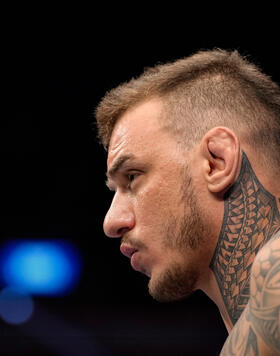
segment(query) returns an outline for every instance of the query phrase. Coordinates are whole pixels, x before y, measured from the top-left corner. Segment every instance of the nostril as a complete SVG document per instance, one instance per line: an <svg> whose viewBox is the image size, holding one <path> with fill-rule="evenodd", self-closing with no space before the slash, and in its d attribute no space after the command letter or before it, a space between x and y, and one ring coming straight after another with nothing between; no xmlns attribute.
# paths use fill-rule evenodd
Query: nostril
<svg viewBox="0 0 280 356"><path fill-rule="evenodd" d="M128 226L125 226L125 224L122 224L114 223L108 219L109 220L105 221L103 228L105 233L108 237L117 238L122 237L124 233L130 230Z"/></svg>
<svg viewBox="0 0 280 356"><path fill-rule="evenodd" d="M124 234L130 230L129 228L121 228L117 230L117 234L119 238L120 237L124 235Z"/></svg>
<svg viewBox="0 0 280 356"><path fill-rule="evenodd" d="M135 223L134 214L126 208L125 208L121 205L116 206L116 204L115 203L114 210L111 205L111 207L107 214L106 215L104 220L103 227L105 233L108 237L117 238L121 237L125 233L133 228Z"/></svg>

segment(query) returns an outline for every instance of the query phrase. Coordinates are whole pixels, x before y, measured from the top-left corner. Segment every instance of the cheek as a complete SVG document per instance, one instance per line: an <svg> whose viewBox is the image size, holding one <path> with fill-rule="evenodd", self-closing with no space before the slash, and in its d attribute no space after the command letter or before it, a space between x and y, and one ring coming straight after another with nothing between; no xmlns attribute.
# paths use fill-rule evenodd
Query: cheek
<svg viewBox="0 0 280 356"><path fill-rule="evenodd" d="M172 186L166 182L160 180L159 184L153 185L151 184L147 186L138 193L135 202L135 209L137 221L144 223L147 225L153 226L158 224L162 224L170 213L176 214L176 211L179 210L179 192L177 187Z"/></svg>

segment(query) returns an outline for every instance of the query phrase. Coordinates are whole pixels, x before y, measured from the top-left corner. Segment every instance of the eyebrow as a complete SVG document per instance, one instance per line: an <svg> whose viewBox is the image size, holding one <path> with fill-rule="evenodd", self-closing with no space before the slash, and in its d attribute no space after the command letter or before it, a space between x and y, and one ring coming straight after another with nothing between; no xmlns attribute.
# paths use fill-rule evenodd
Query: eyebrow
<svg viewBox="0 0 280 356"><path fill-rule="evenodd" d="M125 162L134 158L135 158L135 156L131 154L127 155L120 156L116 161L115 161L110 169L106 174L107 178L108 179L106 183L108 186L108 180L109 180L113 178L120 169L121 169Z"/></svg>

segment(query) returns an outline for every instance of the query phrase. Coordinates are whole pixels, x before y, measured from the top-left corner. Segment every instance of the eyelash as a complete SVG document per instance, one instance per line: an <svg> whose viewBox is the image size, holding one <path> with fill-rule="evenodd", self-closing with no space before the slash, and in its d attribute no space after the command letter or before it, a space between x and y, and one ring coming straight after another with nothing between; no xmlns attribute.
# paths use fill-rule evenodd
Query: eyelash
<svg viewBox="0 0 280 356"><path fill-rule="evenodd" d="M128 174L127 177L130 183L131 182L135 179L136 174ZM133 177L133 179L130 178Z"/></svg>
<svg viewBox="0 0 280 356"><path fill-rule="evenodd" d="M136 178L139 174L135 173L133 174L127 174L127 178L128 182L127 187L130 188L131 188L131 185Z"/></svg>

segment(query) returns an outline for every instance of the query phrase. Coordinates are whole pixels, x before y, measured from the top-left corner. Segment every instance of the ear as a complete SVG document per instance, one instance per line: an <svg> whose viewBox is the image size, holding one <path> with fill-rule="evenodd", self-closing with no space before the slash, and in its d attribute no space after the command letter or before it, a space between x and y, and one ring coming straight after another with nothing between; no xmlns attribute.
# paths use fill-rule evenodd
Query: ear
<svg viewBox="0 0 280 356"><path fill-rule="evenodd" d="M203 173L207 183L209 191L213 193L224 193L235 181L239 173L241 152L240 151L240 141L233 131L225 127L215 127L206 133L201 142L202 153L205 163L203 169Z"/></svg>

